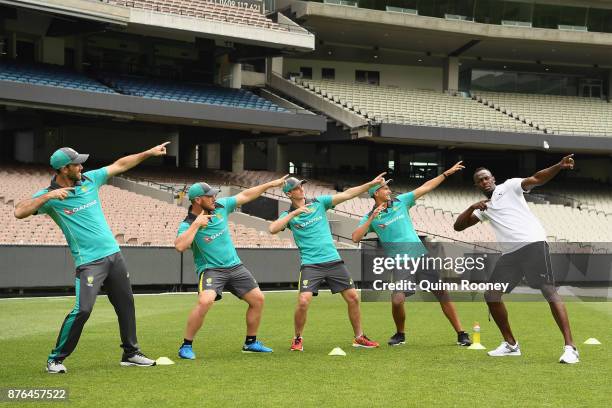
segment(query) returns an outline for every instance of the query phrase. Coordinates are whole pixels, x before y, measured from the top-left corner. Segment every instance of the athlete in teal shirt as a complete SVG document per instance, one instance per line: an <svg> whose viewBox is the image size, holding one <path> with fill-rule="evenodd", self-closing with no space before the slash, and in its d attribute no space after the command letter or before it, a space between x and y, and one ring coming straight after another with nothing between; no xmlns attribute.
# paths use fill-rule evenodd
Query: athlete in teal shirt
<svg viewBox="0 0 612 408"><path fill-rule="evenodd" d="M74 149L66 147L56 150L49 161L56 174L49 187L38 192L32 198L19 202L15 209L15 216L20 219L37 214L48 214L62 230L73 256L76 268L75 291L76 296L74 309L66 316L55 346L47 360L47 372L54 374L68 372L62 361L75 350L84 326L90 315L98 293L103 285L118 316L123 353L120 365L152 366L156 363L141 353L137 342L134 301L128 273L118 245L107 223L102 210L98 190L109 178L129 170L148 158L165 154L167 142L140 153L124 157L106 167L84 173L82 165L90 155L77 153Z"/></svg>
<svg viewBox="0 0 612 408"><path fill-rule="evenodd" d="M357 243L369 232L375 232L387 256L392 257L399 255L406 254L412 257L419 257L426 254L426 250L416 232L409 214L409 208L415 205L416 200L436 188L448 177L464 168L461 161L452 167L433 179L428 181L413 191L400 195L393 199L391 190L388 185L391 180L380 183L369 190L369 194L375 201L373 209L362 218L359 225L352 235L353 241ZM406 296L412 294L408 292L401 292L397 291L392 294L392 313L396 328L396 333L388 340L388 345L400 345L405 343L405 315L404 304ZM471 344L468 334L463 330L454 305L450 300L449 293L445 290L432 291L438 300L444 313L457 333L458 338L457 344L467 346ZM439 279L438 271L416 271L418 280L428 275L427 279L435 282ZM397 271L396 279L402 276L401 272ZM407 279L410 272L405 272Z"/></svg>
<svg viewBox="0 0 612 408"><path fill-rule="evenodd" d="M324 195L311 199L306 199L305 203L309 210L308 212L304 212L295 217L291 218L286 226L292 231L296 245L300 249L301 265L308 265L341 260L334 243L326 213L328 210L333 208L333 197L328 195ZM283 219L289 215L289 210L280 214L279 219Z"/></svg>
<svg viewBox="0 0 612 408"><path fill-rule="evenodd" d="M98 191L101 186L106 183L108 176L107 168L102 168L83 173L80 180L64 200L48 200L38 209L37 214L46 214L50 216L63 232L71 251L76 267L113 254L119 252L119 246L104 216ZM53 190L62 188L54 178L49 187L34 194L34 198L41 197Z"/></svg>
<svg viewBox="0 0 612 408"><path fill-rule="evenodd" d="M239 257L231 239L228 221L229 214L235 210L237 202L236 196L218 199L216 202L213 216L209 218L206 228L201 228L195 236L191 246L193 253L196 271L198 275L207 269L214 268L228 268L241 264ZM189 212L188 216L179 226L177 236L181 235L188 230L192 223L197 217L194 213Z"/></svg>
<svg viewBox="0 0 612 408"><path fill-rule="evenodd" d="M246 315L247 326L246 337L242 350L247 353L258 352L268 353L273 351L256 340L264 303L264 296L252 274L242 265L230 236L228 225L228 216L237 207L254 200L263 194L267 189L282 186L287 176L246 190L232 197L216 199L219 189L214 188L203 182L193 184L189 189L188 196L191 202L186 219L180 224L174 246L180 253L191 248L194 258L198 280L198 301L188 317L183 343L177 352L180 358L192 360L196 358L192 345L195 336L201 327L205 316L215 301L221 299L223 290L226 286L236 296L248 304Z"/></svg>
<svg viewBox="0 0 612 408"><path fill-rule="evenodd" d="M292 202L289 211L284 212L269 227L270 233L275 234L286 228L291 230L300 253L301 265L298 300L294 316L295 334L291 346L292 351L303 351L303 340L301 336L305 325L308 308L313 296L317 296L319 285L325 280L333 293L341 293L347 303L349 318L355 335L353 347L375 348L379 345L365 336L362 330L358 295L348 270L337 252L331 233L326 211L343 202L358 196L383 180L383 173L373 180L360 186L354 187L332 196L327 195L306 199L302 185L307 181L291 177L284 182L283 191Z"/></svg>

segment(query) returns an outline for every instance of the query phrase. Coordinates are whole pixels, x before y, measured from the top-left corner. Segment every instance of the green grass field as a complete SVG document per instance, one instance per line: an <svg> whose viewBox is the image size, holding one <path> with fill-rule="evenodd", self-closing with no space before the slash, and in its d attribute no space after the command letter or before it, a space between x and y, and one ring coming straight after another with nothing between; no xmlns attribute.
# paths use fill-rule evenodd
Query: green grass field
<svg viewBox="0 0 612 408"><path fill-rule="evenodd" d="M99 298L76 351L66 362L68 375L49 375L44 372L45 358L54 344L62 319L72 306L72 298L44 298L0 300L0 341L3 359L0 371L0 387L68 387L70 406L138 407L182 406L345 406L356 407L387 406L492 406L609 407L612 381L612 303L567 303L575 338L579 344L589 337L597 337L603 344L599 346L580 345L581 363L571 366L557 364L562 348L562 340L546 304L541 302L512 303L508 305L514 329L523 351L523 357L490 358L484 351L471 351L454 345L455 336L436 303L417 302L408 304L408 345L394 348L387 346L386 341L393 332L389 303L363 303L362 308L365 333L384 344L378 350L353 349L350 345L352 334L342 298L323 293L313 301L305 334L305 353L289 353L295 293L268 293L259 338L276 351L270 355L243 354L239 351L244 338L244 304L228 294L211 311L194 344L198 359L194 361L179 360L176 356L188 312L196 300L195 294L136 297L139 340L143 351L151 357L169 356L176 365L147 368L119 366L121 351L114 311L104 295ZM494 323L487 321L486 306L482 302L458 303L458 309L465 327L478 320L482 325L482 343L489 349L498 346L500 339ZM330 357L326 354L337 345L347 352L347 357ZM0 403L12 407L19 403Z"/></svg>

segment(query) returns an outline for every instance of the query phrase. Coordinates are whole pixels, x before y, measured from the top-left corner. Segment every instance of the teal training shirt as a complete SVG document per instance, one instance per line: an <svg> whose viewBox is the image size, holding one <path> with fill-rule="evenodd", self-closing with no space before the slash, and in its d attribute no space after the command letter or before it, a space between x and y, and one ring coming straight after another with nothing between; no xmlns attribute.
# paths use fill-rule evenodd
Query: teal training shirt
<svg viewBox="0 0 612 408"><path fill-rule="evenodd" d="M106 167L83 173L81 182L75 186L74 192L70 192L64 200L54 199L49 200L38 210L37 214L48 214L62 231L70 248L76 267L105 257L120 251L119 246L107 222L103 212L99 196L99 188L109 179ZM34 194L33 199L55 189L62 188L53 178L49 187Z"/></svg>
<svg viewBox="0 0 612 408"><path fill-rule="evenodd" d="M378 236L381 243L388 256L393 256L397 254L407 254L413 257L419 257L427 252L414 228L408 209L415 205L415 201L414 192L409 192L398 196L387 203L387 208L379 213L369 226L368 232L375 232ZM359 226L365 224L376 207L375 205L372 210L361 219Z"/></svg>
<svg viewBox="0 0 612 408"><path fill-rule="evenodd" d="M228 225L228 215L236 209L236 197L228 197L217 200L215 204L214 216L210 218L209 222L205 228L200 228L196 234L191 246L196 267L196 273L199 274L207 269L214 268L227 268L242 264L232 241ZM194 213L189 212L187 216L179 226L177 236L183 234L191 225L197 217Z"/></svg>
<svg viewBox="0 0 612 408"><path fill-rule="evenodd" d="M311 200L305 200L311 213L303 213L298 216L291 219L287 225L293 234L295 242L300 251L301 265L308 265L341 260L334 243L326 213L327 210L333 208L332 201L332 196L324 195L315 198ZM282 213L279 218L280 219L288 215L289 211L296 210L292 206L290 210Z"/></svg>

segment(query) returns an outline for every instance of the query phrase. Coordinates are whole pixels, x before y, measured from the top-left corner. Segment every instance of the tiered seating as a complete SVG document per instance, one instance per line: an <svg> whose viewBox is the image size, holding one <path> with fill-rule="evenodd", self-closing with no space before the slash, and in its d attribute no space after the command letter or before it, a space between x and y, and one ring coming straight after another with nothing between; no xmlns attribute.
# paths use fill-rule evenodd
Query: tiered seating
<svg viewBox="0 0 612 408"><path fill-rule="evenodd" d="M132 1L128 0L100 0L100 1L114 5L147 10L156 12L182 15L212 21L216 21L257 27L262 28L287 31L288 28L280 25L265 17L265 15L252 9L245 8L224 6L211 1L201 0L136 0Z"/></svg>
<svg viewBox="0 0 612 408"><path fill-rule="evenodd" d="M594 98L510 93L502 93L473 91L473 98L483 103L491 106L508 116L512 116L527 123L535 123L541 128L545 128L547 132L559 134L594 135L612 135L612 105L603 100Z"/></svg>
<svg viewBox="0 0 612 408"><path fill-rule="evenodd" d="M172 246L178 226L185 216L185 209L168 203L105 184L100 190L100 196L103 208L110 226L120 244L137 245ZM48 216L36 216L21 220L15 219L13 215L15 202L28 198L36 191L48 185L52 174L46 170L18 167L0 169L0 216L3 226L0 236L0 243L17 244L65 244L64 238L60 230ZM272 236L264 231L258 231L240 224L229 222L230 232L237 247L292 247L293 245L289 239L281 239L277 236ZM148 211L141 211L144 207Z"/></svg>
<svg viewBox="0 0 612 408"><path fill-rule="evenodd" d="M581 197L575 188L563 193L574 196L582 203L581 209L551 204L529 204L535 215L539 217L551 242L608 242L612 228L612 211L604 211L612 207L612 193L601 187L597 189L588 189ZM453 240L478 243L494 242L496 238L488 223L480 223L473 227L461 232L454 231L453 225L459 213L463 212L468 206L484 198L473 186L462 186L442 185L431 193L419 199L410 212L416 230L441 241ZM166 173L156 179L154 170L140 170L138 176L155 180L181 188L188 187L192 182L205 180L215 185L232 185L249 186L266 182L281 176L277 173L261 171L247 171L240 173L232 173L216 171L196 174L188 171L170 175ZM349 217L360 218L372 209L373 202L371 198L359 197L339 204L334 211ZM304 186L307 196L311 197L323 194L336 194L328 183L310 179ZM407 184L395 179L392 188L395 194L412 190L418 185L413 182ZM288 201L280 189L274 189L271 193L279 200ZM594 203L604 203L595 210ZM592 204L586 205L589 197ZM362 181L354 181L355 186Z"/></svg>
<svg viewBox="0 0 612 408"><path fill-rule="evenodd" d="M135 169L127 175L134 178L150 180L180 189L185 189L195 181L205 181L213 185L233 185L247 187L264 183L282 176L283 174L265 171L246 171L238 173L234 173L219 171L210 171L205 173L185 170L170 173L152 169ZM495 240L489 227L481 224L464 233L458 233L452 229L455 216L444 205L440 206L438 201L421 199L410 213L415 226L418 231L435 237L442 240L448 239L477 242L490 242ZM339 204L332 212L355 218L360 218L372 209L373 199L360 197ZM309 179L304 188L307 196L332 195L338 192L332 188L330 183ZM289 201L279 187L271 190L266 194L276 199L287 202ZM415 186L395 183L393 187L398 192L412 190ZM454 212L462 211L470 204L481 199L477 198L472 201L463 200L470 203ZM452 201L451 197L443 202ZM354 184L360 183L356 180Z"/></svg>
<svg viewBox="0 0 612 408"><path fill-rule="evenodd" d="M541 133L538 129L480 104L475 103L471 99L459 96L427 90L409 89L387 86L378 86L360 83L346 83L327 80L310 80L296 79L296 83L309 90L320 97L342 106L346 109L364 117L379 122L395 123L409 125L460 128L530 133Z"/></svg>
<svg viewBox="0 0 612 408"><path fill-rule="evenodd" d="M253 109L277 112L288 112L287 110L275 104L244 89L235 89L216 86L208 86L196 84L183 84L175 82L169 82L158 79L148 79L132 77L123 77L108 75L103 77L102 81L120 93L128 95L150 98L195 103L200 103L248 109Z"/></svg>
<svg viewBox="0 0 612 408"><path fill-rule="evenodd" d="M0 80L66 88L93 92L114 93L113 90L94 80L83 75L60 66L47 64L28 64L5 60L0 61Z"/></svg>

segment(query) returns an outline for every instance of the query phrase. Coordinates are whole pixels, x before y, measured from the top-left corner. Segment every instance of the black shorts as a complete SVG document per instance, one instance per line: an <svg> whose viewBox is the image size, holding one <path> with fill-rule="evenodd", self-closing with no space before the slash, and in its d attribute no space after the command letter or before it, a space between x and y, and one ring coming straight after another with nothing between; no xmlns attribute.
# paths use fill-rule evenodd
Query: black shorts
<svg viewBox="0 0 612 408"><path fill-rule="evenodd" d="M327 262L317 264L303 265L300 274L300 279L298 283L299 287L299 292L312 292L313 296L317 296L320 284L325 281L330 288L331 292L335 294L354 287L354 283L346 266L342 260Z"/></svg>
<svg viewBox="0 0 612 408"><path fill-rule="evenodd" d="M554 279L551 262L548 243L544 241L538 241L524 246L517 250L507 254L502 255L496 264L492 274L489 280L490 283L509 283L505 293L510 293L521 281L524 277L531 288L540 289L545 285L554 285Z"/></svg>
<svg viewBox="0 0 612 408"><path fill-rule="evenodd" d="M397 283L401 281L407 281L414 282L417 288L421 282L426 281L432 283L438 283L440 280L440 271L436 269L429 269L419 268L415 273L405 270L394 270L392 274L392 282ZM416 290L407 290L403 291L399 290L395 290L392 294L399 293L403 293L406 297L414 295L416 292Z"/></svg>
<svg viewBox="0 0 612 408"><path fill-rule="evenodd" d="M212 268L204 270L199 277L198 293L204 290L214 290L216 294L215 302L221 299L223 290L226 288L235 296L242 299L244 295L253 289L258 287L258 283L253 276L250 271L241 264L227 268Z"/></svg>

